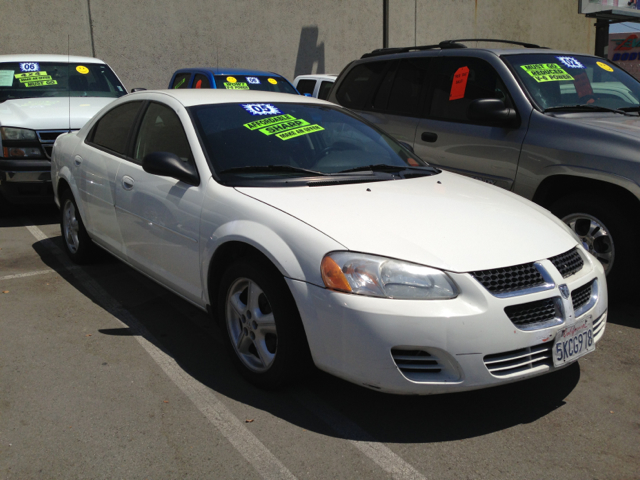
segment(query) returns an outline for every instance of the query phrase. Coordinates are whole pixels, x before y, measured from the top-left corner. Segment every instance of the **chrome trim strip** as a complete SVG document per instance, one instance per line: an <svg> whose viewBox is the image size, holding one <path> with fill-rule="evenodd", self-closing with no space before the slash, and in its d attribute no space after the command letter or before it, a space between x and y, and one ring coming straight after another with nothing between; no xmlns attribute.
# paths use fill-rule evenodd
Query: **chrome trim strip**
<svg viewBox="0 0 640 480"><path fill-rule="evenodd" d="M532 287L521 290L517 290L509 292L497 293L488 292L494 296L498 298L508 298L542 292L555 288L555 283L550 275L540 262L533 262L535 267L540 273L545 283Z"/></svg>
<svg viewBox="0 0 640 480"><path fill-rule="evenodd" d="M597 301L599 297L599 292L598 283L597 279L592 280L591 292L591 296L588 302L574 311L575 318L577 318L585 313L593 307ZM573 303L573 292L582 287L578 287L573 289L571 293L571 299Z"/></svg>

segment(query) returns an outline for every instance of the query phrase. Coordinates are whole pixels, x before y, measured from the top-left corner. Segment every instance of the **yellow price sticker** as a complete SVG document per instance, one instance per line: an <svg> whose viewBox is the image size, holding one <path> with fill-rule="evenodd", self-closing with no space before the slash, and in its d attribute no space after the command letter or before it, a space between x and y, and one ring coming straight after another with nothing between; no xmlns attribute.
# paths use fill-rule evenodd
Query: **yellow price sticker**
<svg viewBox="0 0 640 480"><path fill-rule="evenodd" d="M89 73L89 69L85 66L80 65L76 67L76 71L82 74L87 74Z"/></svg>
<svg viewBox="0 0 640 480"><path fill-rule="evenodd" d="M611 72L615 71L608 65L602 62L596 62L598 66L606 71Z"/></svg>
<svg viewBox="0 0 640 480"><path fill-rule="evenodd" d="M236 83L237 81L237 79L235 77L229 76L226 78L227 82L232 83Z"/></svg>
<svg viewBox="0 0 640 480"><path fill-rule="evenodd" d="M274 85L278 84L277 83L277 80L273 79L274 78L270 78L269 77L268 82Z"/></svg>

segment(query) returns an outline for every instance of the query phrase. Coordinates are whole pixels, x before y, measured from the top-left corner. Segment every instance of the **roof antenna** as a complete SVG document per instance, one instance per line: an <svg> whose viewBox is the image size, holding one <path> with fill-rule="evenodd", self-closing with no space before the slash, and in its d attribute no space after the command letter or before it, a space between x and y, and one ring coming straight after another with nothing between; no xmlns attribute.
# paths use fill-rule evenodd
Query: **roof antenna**
<svg viewBox="0 0 640 480"><path fill-rule="evenodd" d="M71 130L71 106L70 83L70 34L68 34L68 43L67 47L68 52L67 75L68 100L68 127L69 133Z"/></svg>
<svg viewBox="0 0 640 480"><path fill-rule="evenodd" d="M218 47L216 44L216 69L218 72Z"/></svg>

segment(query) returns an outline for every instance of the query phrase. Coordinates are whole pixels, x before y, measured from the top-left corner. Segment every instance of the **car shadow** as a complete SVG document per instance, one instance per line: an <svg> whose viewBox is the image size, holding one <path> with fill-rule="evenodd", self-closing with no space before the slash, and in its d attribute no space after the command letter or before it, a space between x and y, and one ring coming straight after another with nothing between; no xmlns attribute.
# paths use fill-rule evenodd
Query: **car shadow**
<svg viewBox="0 0 640 480"><path fill-rule="evenodd" d="M313 432L329 436L362 440L362 430L379 442L412 443L439 442L475 437L534 421L561 407L580 379L580 368L577 363L552 374L490 389L434 396L401 396L384 394L355 385L322 372L317 372L298 384L276 391L263 391L246 382L235 370L226 353L222 331L209 315L161 287L136 271L108 255L101 256L96 263L85 267L69 269L61 261L62 237L56 237L48 240L34 243L33 248L50 268L54 269L73 287L120 320L125 325L114 328L113 322L97 330L104 342L112 341L113 337L142 335L177 362L183 370L218 396L228 397ZM318 412L317 401L332 412L333 420L329 421ZM340 424L354 424L359 428L341 428ZM52 253L51 243L61 250ZM315 400L310 403L304 399L310 396Z"/></svg>

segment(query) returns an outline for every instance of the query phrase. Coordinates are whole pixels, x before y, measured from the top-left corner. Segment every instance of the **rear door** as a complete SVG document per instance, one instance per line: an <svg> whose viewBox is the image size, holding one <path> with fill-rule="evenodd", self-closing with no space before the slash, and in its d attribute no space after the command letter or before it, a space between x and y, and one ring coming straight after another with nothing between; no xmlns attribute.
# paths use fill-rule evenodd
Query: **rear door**
<svg viewBox="0 0 640 480"><path fill-rule="evenodd" d="M503 100L508 107L515 108L510 95L501 77L490 63L478 57L437 57L432 69L434 77L422 119L417 123L414 144L416 154L430 163L451 171L469 176L511 190L515 177L522 143L526 133L527 121L521 121L519 128L495 126L471 121L468 117L467 110L471 101L481 98L497 98Z"/></svg>

